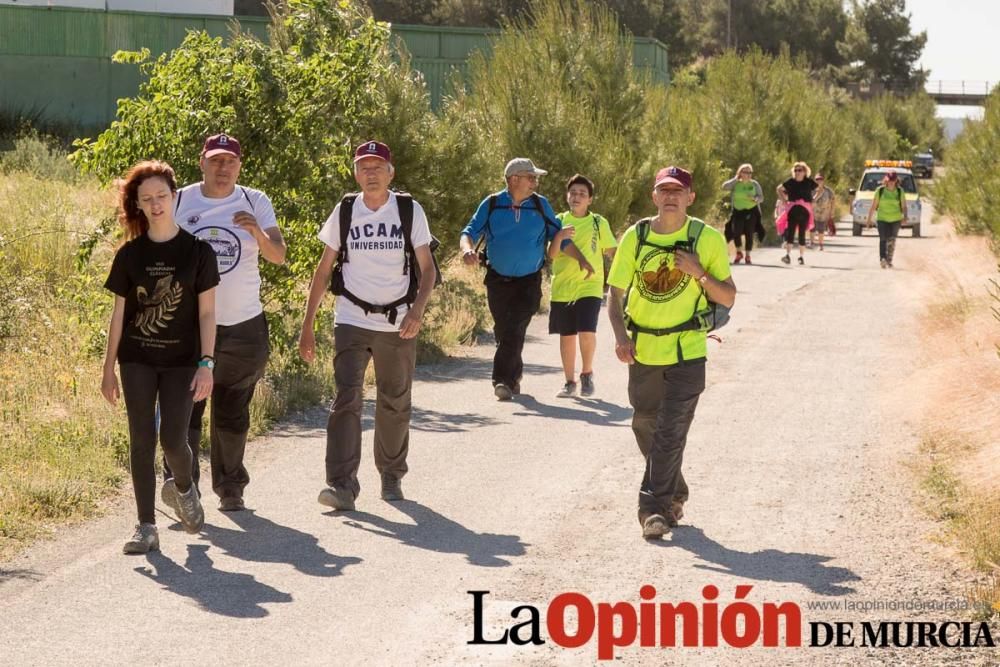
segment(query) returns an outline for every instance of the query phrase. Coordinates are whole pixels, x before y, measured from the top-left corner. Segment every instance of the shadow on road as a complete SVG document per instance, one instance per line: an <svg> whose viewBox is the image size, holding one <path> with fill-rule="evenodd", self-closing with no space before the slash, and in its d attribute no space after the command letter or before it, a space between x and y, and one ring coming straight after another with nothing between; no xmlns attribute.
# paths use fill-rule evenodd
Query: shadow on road
<svg viewBox="0 0 1000 667"><path fill-rule="evenodd" d="M383 517L364 512L351 512L343 514L350 519L344 522L348 525L378 535L395 539L405 545L436 552L462 554L470 564L485 567L503 567L512 564L505 557L524 556L526 546L517 535L504 535L475 532L423 505L413 501L400 501L392 505L411 518L415 523L402 523L389 520Z"/></svg>
<svg viewBox="0 0 1000 667"><path fill-rule="evenodd" d="M492 359L471 358L462 358L447 361L417 370L416 379L427 382L446 382L477 379L486 381L482 389L482 396L492 396L492 388L489 382L491 380L493 363ZM534 375L541 375L549 373L561 373L561 366L525 363L523 373L525 378L529 379Z"/></svg>
<svg viewBox="0 0 1000 667"><path fill-rule="evenodd" d="M0 566L0 585L8 581L23 579L23 580L38 581L42 578L41 574L33 570L25 569L5 569Z"/></svg>
<svg viewBox="0 0 1000 667"><path fill-rule="evenodd" d="M286 563L307 576L330 577L341 575L346 567L362 562L361 558L350 556L338 556L330 553L319 545L317 537L271 521L251 510L223 514L234 522L240 530L205 524L203 534L214 545L225 551L227 555L250 562L271 563Z"/></svg>
<svg viewBox="0 0 1000 667"><path fill-rule="evenodd" d="M267 603L290 603L293 599L291 595L258 581L252 575L227 572L215 569L207 553L210 546L201 544L189 544L187 561L182 567L160 552L150 552L145 558L155 569L155 575L145 567L134 568L136 572L157 583L170 592L192 599L204 610L219 615L237 618L264 618L270 613L263 605Z"/></svg>
<svg viewBox="0 0 1000 667"><path fill-rule="evenodd" d="M590 424L602 426L629 426L633 412L632 408L618 405L601 399L583 398L577 398L569 405L575 405L580 407L567 407L545 403L541 403L530 394L522 394L514 397L513 401L526 410L512 413L515 416L542 416L550 418L574 421L582 421ZM554 399L564 401L567 399Z"/></svg>
<svg viewBox="0 0 1000 667"><path fill-rule="evenodd" d="M792 553L771 549L750 553L730 549L709 538L701 529L683 525L671 531L671 539L658 543L664 546L683 548L713 565L697 565L698 568L728 574L742 578L769 581L797 583L808 588L811 592L824 595L843 595L854 593L855 589L844 584L848 582L860 581L860 577L847 568L828 566L824 564L832 558L816 554Z"/></svg>
<svg viewBox="0 0 1000 667"><path fill-rule="evenodd" d="M413 407L410 426L411 430L438 433L464 432L475 428L494 425L502 423L498 420L478 413L449 413ZM368 428L373 428L373 419L364 426Z"/></svg>

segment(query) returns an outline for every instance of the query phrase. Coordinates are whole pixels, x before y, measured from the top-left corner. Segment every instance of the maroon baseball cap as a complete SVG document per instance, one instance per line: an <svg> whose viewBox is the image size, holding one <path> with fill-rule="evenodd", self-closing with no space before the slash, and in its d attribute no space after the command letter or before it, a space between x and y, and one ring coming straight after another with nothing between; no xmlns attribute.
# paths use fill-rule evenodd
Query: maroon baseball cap
<svg viewBox="0 0 1000 667"><path fill-rule="evenodd" d="M691 189L692 180L692 176L690 172L682 168L674 166L669 166L659 170L656 174L654 181L654 188L665 183L672 183L677 184L687 189Z"/></svg>
<svg viewBox="0 0 1000 667"><path fill-rule="evenodd" d="M376 141L369 141L359 145L356 149L354 155L354 163L367 157L375 157L383 160L390 164L392 163L392 157L390 149L386 144Z"/></svg>
<svg viewBox="0 0 1000 667"><path fill-rule="evenodd" d="M887 180L892 181L893 181L897 180L898 176L897 172L892 170L891 170L887 172L886 176Z"/></svg>
<svg viewBox="0 0 1000 667"><path fill-rule="evenodd" d="M239 141L235 137L222 133L210 136L205 140L202 151L202 158L209 158L223 153L231 155L241 159L241 149Z"/></svg>

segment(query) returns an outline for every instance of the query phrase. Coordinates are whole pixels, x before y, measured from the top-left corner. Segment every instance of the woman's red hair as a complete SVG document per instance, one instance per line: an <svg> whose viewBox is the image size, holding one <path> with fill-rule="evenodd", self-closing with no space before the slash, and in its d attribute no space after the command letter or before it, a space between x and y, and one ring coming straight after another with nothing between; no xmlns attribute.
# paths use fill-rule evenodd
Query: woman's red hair
<svg viewBox="0 0 1000 667"><path fill-rule="evenodd" d="M159 177L164 179L172 192L177 192L175 172L167 162L155 160L141 161L131 168L120 184L119 199L119 221L125 231L125 242L140 236L148 231L149 223L145 215L138 206L138 187L146 180L153 177Z"/></svg>

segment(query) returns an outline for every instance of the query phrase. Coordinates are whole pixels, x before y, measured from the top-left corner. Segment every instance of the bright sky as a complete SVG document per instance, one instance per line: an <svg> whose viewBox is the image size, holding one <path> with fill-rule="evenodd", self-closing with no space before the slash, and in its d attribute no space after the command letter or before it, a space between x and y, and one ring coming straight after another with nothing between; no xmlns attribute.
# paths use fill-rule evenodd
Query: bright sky
<svg viewBox="0 0 1000 667"><path fill-rule="evenodd" d="M997 42L1000 37L1000 3L993 0L906 0L906 7L911 16L911 25L914 32L927 31L928 40L919 63L926 69L930 69L930 81L990 81L995 86L1000 80L1000 58L997 54ZM981 116L982 109L977 107L939 107L939 116L950 117Z"/></svg>

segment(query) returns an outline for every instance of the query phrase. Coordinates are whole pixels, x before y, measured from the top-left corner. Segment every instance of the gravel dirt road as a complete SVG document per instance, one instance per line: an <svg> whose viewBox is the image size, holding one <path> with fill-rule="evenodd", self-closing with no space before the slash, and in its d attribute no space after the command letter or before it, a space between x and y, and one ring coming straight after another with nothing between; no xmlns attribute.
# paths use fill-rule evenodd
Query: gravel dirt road
<svg viewBox="0 0 1000 667"><path fill-rule="evenodd" d="M495 402L488 380L492 350L485 345L445 364L418 370L409 475L404 479L405 503L382 502L367 430L357 512L335 513L315 502L323 483L325 411L310 411L251 445L248 512L221 514L208 497L204 532L188 537L167 514L159 514L162 552L126 558L120 548L134 521L132 500L126 495L106 517L66 531L0 567L0 665L212 663L218 665L577 665L597 662L597 639L572 650L556 646L545 629L546 609L556 595L575 590L595 602L640 602L639 588L652 584L658 602L694 602L701 610L705 585L718 586L720 614L741 584L753 587L746 600L759 610L765 602L794 602L801 608L803 644L809 644L809 622L966 620L967 611L859 610L864 604L949 603L960 597L965 573L953 552L929 539L935 528L917 509L907 462L917 456L918 424L900 406L899 378L904 377L917 343L914 324L923 300L914 291L918 255L943 242L926 219L923 239L900 238L895 270L878 268L875 236L852 237L846 225L823 252L809 251L805 267L782 265L776 248L754 251L755 266L734 266L738 302L720 345L711 343L708 382L691 433L684 465L692 493L682 525L659 544L642 541L634 507L643 465L631 434L625 368L615 360L610 330L602 313L596 374L597 395L589 399L555 399L562 382L556 340L546 335L545 318L535 318L525 353L524 394L512 402ZM998 664L1000 655L989 649L762 648L620 648L614 664L767 665ZM472 590L485 591L483 632L490 640L529 616L510 617L517 604L540 609L543 645L474 645ZM811 609L814 603L853 605L854 609Z"/></svg>

